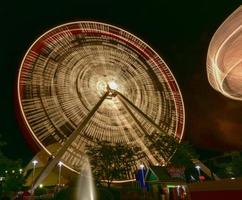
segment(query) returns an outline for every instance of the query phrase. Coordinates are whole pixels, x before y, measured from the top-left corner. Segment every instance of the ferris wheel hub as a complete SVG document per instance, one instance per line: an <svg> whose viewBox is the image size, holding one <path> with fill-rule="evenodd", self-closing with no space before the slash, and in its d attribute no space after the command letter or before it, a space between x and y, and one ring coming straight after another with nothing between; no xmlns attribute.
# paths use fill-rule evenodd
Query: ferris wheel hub
<svg viewBox="0 0 242 200"><path fill-rule="evenodd" d="M108 82L108 84L109 88L113 90L117 90L119 86L115 81L112 81Z"/></svg>

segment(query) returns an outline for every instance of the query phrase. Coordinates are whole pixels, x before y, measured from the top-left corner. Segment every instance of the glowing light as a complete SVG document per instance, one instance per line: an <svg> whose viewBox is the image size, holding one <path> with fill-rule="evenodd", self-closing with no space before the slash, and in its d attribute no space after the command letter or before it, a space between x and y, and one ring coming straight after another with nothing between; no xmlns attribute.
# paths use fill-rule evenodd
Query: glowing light
<svg viewBox="0 0 242 200"><path fill-rule="evenodd" d="M176 188L176 185L167 185L168 188Z"/></svg>
<svg viewBox="0 0 242 200"><path fill-rule="evenodd" d="M59 161L58 164L59 167L62 167L63 163L64 162Z"/></svg>
<svg viewBox="0 0 242 200"><path fill-rule="evenodd" d="M242 51L241 47L242 45L242 39L241 35L242 27L241 23L242 19L242 6L241 6L231 14L223 23L218 29L215 33L210 43L208 51L207 60L207 69L208 79L210 84L213 88L221 93L226 96L230 98L238 100L242 100L242 67L241 63L242 59L241 57Z"/></svg>
<svg viewBox="0 0 242 200"><path fill-rule="evenodd" d="M201 167L197 165L197 166L194 167L198 170L200 170Z"/></svg>
<svg viewBox="0 0 242 200"><path fill-rule="evenodd" d="M114 81L110 81L108 84L108 86L111 88L109 89L116 90L118 88L118 84Z"/></svg>
<svg viewBox="0 0 242 200"><path fill-rule="evenodd" d="M58 179L58 187L60 187L61 183L61 168L63 164L60 160L58 163L59 168Z"/></svg>
<svg viewBox="0 0 242 200"><path fill-rule="evenodd" d="M33 186L35 175L35 169L38 162L37 160L34 160L32 161L33 165L32 178L32 191L34 191Z"/></svg>
<svg viewBox="0 0 242 200"><path fill-rule="evenodd" d="M107 88L107 83L103 80L101 80L97 82L96 87L98 91L99 92L104 93L102 92L106 92Z"/></svg>
<svg viewBox="0 0 242 200"><path fill-rule="evenodd" d="M38 161L37 160L33 160L32 162L35 167L38 163Z"/></svg>
<svg viewBox="0 0 242 200"><path fill-rule="evenodd" d="M39 188L43 188L43 184L41 184L40 183Z"/></svg>
<svg viewBox="0 0 242 200"><path fill-rule="evenodd" d="M197 165L197 166L194 167L197 169L199 176L200 177L201 176L201 172L200 171L201 167Z"/></svg>
<svg viewBox="0 0 242 200"><path fill-rule="evenodd" d="M144 165L142 163L140 166L141 169L144 169Z"/></svg>

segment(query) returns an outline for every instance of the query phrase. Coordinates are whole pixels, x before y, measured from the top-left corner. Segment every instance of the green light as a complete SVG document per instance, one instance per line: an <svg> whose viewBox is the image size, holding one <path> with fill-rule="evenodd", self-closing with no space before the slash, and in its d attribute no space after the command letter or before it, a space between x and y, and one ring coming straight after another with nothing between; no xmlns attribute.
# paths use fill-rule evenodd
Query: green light
<svg viewBox="0 0 242 200"><path fill-rule="evenodd" d="M175 185L167 185L168 188L174 188L178 186Z"/></svg>

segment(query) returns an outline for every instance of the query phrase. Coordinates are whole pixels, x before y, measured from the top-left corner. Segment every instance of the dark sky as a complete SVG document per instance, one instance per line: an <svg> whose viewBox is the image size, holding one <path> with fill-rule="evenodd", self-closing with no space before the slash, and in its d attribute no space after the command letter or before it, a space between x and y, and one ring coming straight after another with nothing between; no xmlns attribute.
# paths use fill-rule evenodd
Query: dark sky
<svg viewBox="0 0 242 200"><path fill-rule="evenodd" d="M222 151L230 149L242 149L242 102L231 100L214 91L208 84L206 72L206 56L209 43L213 34L222 22L240 5L242 1L228 0L179 1L148 0L144 1L125 0L121 1L90 1L73 0L63 1L33 1L29 2L16 0L5 3L0 6L1 23L0 72L1 97L0 102L0 119L1 126L0 133L8 145L4 149L5 153L12 158L21 158L26 162L31 159L32 153L22 136L15 117L14 106L14 89L18 69L25 53L34 40L50 28L68 22L80 20L93 20L108 23L122 28L136 35L147 43L165 60L175 77L180 87L184 100L186 115L185 139L190 141L204 157L216 150Z"/></svg>

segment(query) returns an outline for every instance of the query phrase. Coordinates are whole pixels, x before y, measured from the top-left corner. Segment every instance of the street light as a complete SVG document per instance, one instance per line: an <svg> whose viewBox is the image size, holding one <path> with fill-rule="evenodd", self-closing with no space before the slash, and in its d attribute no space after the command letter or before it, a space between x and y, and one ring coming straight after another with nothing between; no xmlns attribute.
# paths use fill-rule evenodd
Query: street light
<svg viewBox="0 0 242 200"><path fill-rule="evenodd" d="M201 167L197 165L197 166L194 167L197 169L199 176L200 178L201 174L200 169Z"/></svg>
<svg viewBox="0 0 242 200"><path fill-rule="evenodd" d="M145 185L144 176L144 167L146 167L142 164L141 163L140 167L142 175L142 181L143 185Z"/></svg>
<svg viewBox="0 0 242 200"><path fill-rule="evenodd" d="M145 191L144 190L145 186L144 173L144 167L146 167L142 164L141 163L140 167L142 175L142 182L141 186L143 191L144 198L145 200Z"/></svg>
<svg viewBox="0 0 242 200"><path fill-rule="evenodd" d="M37 166L38 162L37 160L33 160L32 163L33 163L33 167L32 180L32 189L33 187L34 179L36 164ZM33 192L33 191L32 190L32 192Z"/></svg>
<svg viewBox="0 0 242 200"><path fill-rule="evenodd" d="M60 160L58 163L59 170L58 177L58 189L59 189L61 182L61 168L63 164Z"/></svg>

